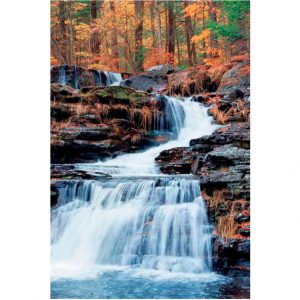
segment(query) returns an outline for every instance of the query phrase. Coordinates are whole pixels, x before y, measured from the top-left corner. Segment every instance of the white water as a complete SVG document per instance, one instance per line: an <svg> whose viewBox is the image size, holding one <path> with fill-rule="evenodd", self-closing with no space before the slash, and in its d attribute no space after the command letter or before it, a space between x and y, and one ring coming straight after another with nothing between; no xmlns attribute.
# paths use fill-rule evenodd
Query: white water
<svg viewBox="0 0 300 300"><path fill-rule="evenodd" d="M173 130L176 136L176 139L156 147L150 148L149 150L139 153L128 154L119 156L117 158L102 162L97 163L97 170L113 175L132 176L144 176L158 174L159 172L155 164L155 159L161 151L177 147L188 147L191 139L198 138L202 136L211 134L214 130L218 128L218 125L212 124L212 117L208 116L207 111L209 109L196 102L192 101L191 98L185 98L184 101L178 99L174 97L167 97L168 101L169 118L174 127ZM85 169L88 166L84 166Z"/></svg>
<svg viewBox="0 0 300 300"><path fill-rule="evenodd" d="M110 86L119 85L122 80L122 75L119 73L112 72L106 71L95 71L95 77L96 85L99 86Z"/></svg>
<svg viewBox="0 0 300 300"><path fill-rule="evenodd" d="M107 86L118 85L122 82L122 77L121 73L118 73L107 71L94 70L95 78L95 82L97 86ZM79 76L77 72L77 66L74 66L73 82L68 82L67 77L67 66L62 64L59 68L59 77L58 79L60 84L64 85L69 84L69 85L73 85L75 89L80 89Z"/></svg>
<svg viewBox="0 0 300 300"><path fill-rule="evenodd" d="M161 151L175 147L188 146L190 139L199 137L213 132L216 126L211 124L211 119L207 114L207 109L189 99L182 101L175 98L168 97L167 109L168 119L176 139L167 143L140 153L124 155L105 162L100 162L93 166L100 170L118 177L102 181L87 181L71 182L61 190L57 205L52 211L52 242L52 274L53 278L81 276L88 277L90 273L102 266L112 266L116 268L135 265L140 269L167 271L174 273L202 273L211 271L211 235L212 229L208 223L205 205L200 195L199 180L184 178L162 177L158 178L159 172L155 166L155 158ZM152 178L143 178L150 175L157 176ZM130 178L131 175L137 176L139 179Z"/></svg>

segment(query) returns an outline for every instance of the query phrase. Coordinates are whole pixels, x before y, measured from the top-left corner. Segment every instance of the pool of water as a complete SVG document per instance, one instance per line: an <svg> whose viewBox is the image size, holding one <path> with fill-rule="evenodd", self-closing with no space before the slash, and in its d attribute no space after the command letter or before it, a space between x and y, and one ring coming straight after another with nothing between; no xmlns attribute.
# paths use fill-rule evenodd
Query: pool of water
<svg viewBox="0 0 300 300"><path fill-rule="evenodd" d="M249 278L235 278L218 275L213 273L195 274L183 274L149 270L144 270L129 268L116 270L108 270L97 271L70 277L66 274L53 277L51 283L51 299L58 299L64 298L73 299L134 299L138 298L147 299L181 299L185 298L190 299L250 299L250 285Z"/></svg>

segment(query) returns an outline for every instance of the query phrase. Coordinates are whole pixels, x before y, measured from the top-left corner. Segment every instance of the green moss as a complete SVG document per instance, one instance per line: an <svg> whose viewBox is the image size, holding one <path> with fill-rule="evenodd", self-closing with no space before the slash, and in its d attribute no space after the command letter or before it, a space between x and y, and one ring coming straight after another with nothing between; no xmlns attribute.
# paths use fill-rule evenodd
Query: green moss
<svg viewBox="0 0 300 300"><path fill-rule="evenodd" d="M134 90L130 88L119 86L111 86L109 87L104 87L99 89L94 93L100 98L104 98L109 100L109 102L113 103L115 102L120 103L129 104L133 106L137 106L140 104L144 103L148 98L148 94L143 92L137 92Z"/></svg>

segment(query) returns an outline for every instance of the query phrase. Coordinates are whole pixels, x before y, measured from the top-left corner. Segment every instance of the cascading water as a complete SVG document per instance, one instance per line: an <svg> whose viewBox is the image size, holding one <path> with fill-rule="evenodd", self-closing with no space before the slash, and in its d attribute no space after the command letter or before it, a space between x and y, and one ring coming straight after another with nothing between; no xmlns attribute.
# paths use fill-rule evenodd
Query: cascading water
<svg viewBox="0 0 300 300"><path fill-rule="evenodd" d="M119 73L105 71L101 71L96 70L94 73L96 86L106 86L115 85L119 85L122 80L122 75Z"/></svg>
<svg viewBox="0 0 300 300"><path fill-rule="evenodd" d="M66 83L66 67L67 66L63 65L61 67L60 65L59 72L59 82L60 84L65 85Z"/></svg>
<svg viewBox="0 0 300 300"><path fill-rule="evenodd" d="M155 158L161 151L175 147L188 146L190 140L211 133L216 129L207 113L207 108L189 99L181 100L171 97L166 97L165 120L162 126L167 126L174 134L174 140L140 153L124 155L111 160L90 165L81 165L80 168L93 168L112 175L109 179L94 181L76 181L70 182L61 190L57 205L52 211L52 266L53 277L58 276L62 270L81 270L103 265L120 266L129 266L141 269L162 270L171 272L198 273L209 272L211 268L211 239L212 229L208 222L205 205L200 195L200 189L199 180L188 176L174 177L161 175L155 165Z"/></svg>
<svg viewBox="0 0 300 300"><path fill-rule="evenodd" d="M131 265L140 265L145 268L158 269L180 272L202 272L210 270L210 241L211 231L206 218L206 211L203 202L199 197L200 193L198 180L159 178L161 179L120 180L104 183L91 181L79 190L76 182L65 188L72 191L73 201L54 210L52 216L52 225L53 241L52 258L55 263L81 264L86 267L98 264Z"/></svg>
<svg viewBox="0 0 300 300"><path fill-rule="evenodd" d="M124 176L124 175L131 176L156 175L160 173L155 164L155 159L159 154L161 152L168 149L178 147L187 147L191 139L197 138L202 136L211 134L219 125L212 124L212 117L208 116L207 112L208 108L203 106L189 98L187 98L183 101L177 98L164 96L165 104L165 117L162 117L159 123L161 123L163 127L157 129L162 130L169 129L175 138L166 143L156 147L151 148L145 152L122 155L117 157L117 158L91 165L87 164L82 166L83 169L93 168L105 173Z"/></svg>

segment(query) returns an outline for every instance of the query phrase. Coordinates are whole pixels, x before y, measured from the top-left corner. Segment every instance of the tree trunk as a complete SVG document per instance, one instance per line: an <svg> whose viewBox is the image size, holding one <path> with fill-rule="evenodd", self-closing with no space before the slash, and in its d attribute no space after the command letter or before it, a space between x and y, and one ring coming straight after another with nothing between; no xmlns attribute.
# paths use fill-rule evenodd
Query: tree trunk
<svg viewBox="0 0 300 300"><path fill-rule="evenodd" d="M185 23L186 41L187 46L188 62L189 66L192 66L193 64L193 60L191 50L191 46L190 41L191 37L190 34L191 20L189 16L185 15L184 19ZM184 7L186 8L188 5L186 1L184 1Z"/></svg>
<svg viewBox="0 0 300 300"><path fill-rule="evenodd" d="M177 56L178 64L180 67L181 63L180 54L180 49L179 36L177 28L177 26L175 26L176 37L177 49Z"/></svg>
<svg viewBox="0 0 300 300"><path fill-rule="evenodd" d="M113 62L113 67L116 71L119 67L118 60L119 52L118 47L117 30L116 26L113 26L111 41L111 45ZM110 0L110 8L113 13L114 17L115 15L115 4L114 0Z"/></svg>
<svg viewBox="0 0 300 300"><path fill-rule="evenodd" d="M96 26L97 12L97 2L95 1L91 1L90 4L91 22L92 31L91 36L90 42L91 52L94 54L99 54L100 47L100 43L99 32Z"/></svg>
<svg viewBox="0 0 300 300"><path fill-rule="evenodd" d="M97 17L97 1L91 1L90 3L91 17L92 19L96 19Z"/></svg>
<svg viewBox="0 0 300 300"><path fill-rule="evenodd" d="M69 30L69 42L68 40L69 48L69 58L68 60L70 65L72 65L74 62L74 42L73 30L72 17L72 2L67 2L67 13L69 21L68 32Z"/></svg>
<svg viewBox="0 0 300 300"><path fill-rule="evenodd" d="M161 25L160 10L160 4L159 0L156 0L156 10L157 26L157 32L158 46L160 50L162 47L161 29Z"/></svg>
<svg viewBox="0 0 300 300"><path fill-rule="evenodd" d="M215 9L217 8L218 2L211 2L210 4L209 15L210 19L213 23L217 23L217 18ZM218 49L219 45L218 44L218 40L217 35L213 32L211 32L210 37L210 48L217 49ZM210 55L211 57L215 57L217 55Z"/></svg>
<svg viewBox="0 0 300 300"><path fill-rule="evenodd" d="M205 4L203 1L202 10L202 31L206 30L205 29ZM206 52L206 43L204 39L203 40L203 58L205 59L207 57Z"/></svg>
<svg viewBox="0 0 300 300"><path fill-rule="evenodd" d="M174 64L175 44L175 27L174 8L174 2L172 1L170 1L168 7L168 52L170 56L169 61L173 66Z"/></svg>
<svg viewBox="0 0 300 300"><path fill-rule="evenodd" d="M135 32L135 61L136 71L141 72L139 71L143 71L143 26L144 6L144 1L135 0L134 4L135 8L135 21L136 19L135 25L136 23Z"/></svg>
<svg viewBox="0 0 300 300"><path fill-rule="evenodd" d="M166 36L165 41L165 52L168 53L169 36L168 33L168 3L169 2L165 1L165 32Z"/></svg>
<svg viewBox="0 0 300 300"><path fill-rule="evenodd" d="M151 26L152 40L153 38L152 43L152 48L154 48L156 44L156 39L155 24L154 5L154 0L149 0L151 1L150 6L150 12L151 22Z"/></svg>
<svg viewBox="0 0 300 300"><path fill-rule="evenodd" d="M59 1L59 12L60 30L60 36L61 54L61 63L69 63L67 56L67 47L66 43L67 39L66 29L65 20L66 16L65 15L65 5L64 1Z"/></svg>

